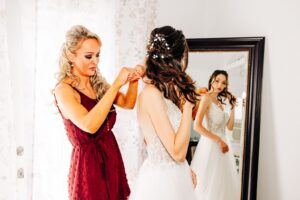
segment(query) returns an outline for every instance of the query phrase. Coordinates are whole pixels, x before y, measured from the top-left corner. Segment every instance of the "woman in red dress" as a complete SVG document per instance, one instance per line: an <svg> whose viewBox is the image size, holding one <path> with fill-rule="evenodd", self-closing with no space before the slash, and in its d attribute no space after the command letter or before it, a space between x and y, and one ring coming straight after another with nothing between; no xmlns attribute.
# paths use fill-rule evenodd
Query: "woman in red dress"
<svg viewBox="0 0 300 200"><path fill-rule="evenodd" d="M78 25L71 28L66 35L66 41L63 45L60 60L60 70L58 74L58 82L54 92L56 102L63 120L68 137L73 147L69 177L69 200L125 200L129 195L130 191L127 180L122 159L118 145L112 131L113 126L116 120L116 112L113 104L126 109L131 109L135 106L138 84L138 80L141 76L143 72L141 66L137 66L135 69L123 67L112 85L109 85L99 73L97 65L99 61L101 44L101 40L98 36L82 26ZM119 89L129 81L129 86L126 94L119 92Z"/></svg>

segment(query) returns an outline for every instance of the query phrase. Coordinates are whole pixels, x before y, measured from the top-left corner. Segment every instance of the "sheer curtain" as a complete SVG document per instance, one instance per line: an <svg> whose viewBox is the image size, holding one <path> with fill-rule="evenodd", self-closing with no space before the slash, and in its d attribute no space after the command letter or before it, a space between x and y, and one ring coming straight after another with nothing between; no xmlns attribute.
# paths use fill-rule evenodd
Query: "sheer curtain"
<svg viewBox="0 0 300 200"><path fill-rule="evenodd" d="M0 61L0 79L2 83L2 87L0 87L0 147L0 186L1 190L0 195L0 199L15 199L16 197L15 191L16 179L15 171L16 169L16 159L14 151L14 145L15 137L14 139L13 120L13 115L12 92L10 68L8 56L7 33L7 15L5 2L0 1Z"/></svg>
<svg viewBox="0 0 300 200"><path fill-rule="evenodd" d="M128 0L118 4L117 7L118 12L117 12L115 25L116 33L116 55L117 67L126 66L132 66L143 63L145 57L147 40L151 31L155 27L156 21L156 10L157 0L131 1ZM136 109L132 110L117 109L118 119L114 128L114 132L116 136L122 155L130 187L132 187L145 154L145 146L141 132L139 131L136 116ZM143 86L142 80L139 83L139 92ZM116 67L116 71L120 70Z"/></svg>
<svg viewBox="0 0 300 200"><path fill-rule="evenodd" d="M35 50L34 46L35 42L35 14L34 10L35 0L29 0L25 2L15 0L6 1L2 0L0 4L1 6L1 26L0 30L1 38L1 73L0 73L2 84L0 95L1 97L1 118L0 122L1 132L1 143L0 160L1 158L0 171L5 174L1 176L1 183L6 184L1 189L0 195L1 199L31 199L32 181L32 145L34 121L34 82ZM16 155L17 147L19 150L19 156ZM19 171L19 177L16 176Z"/></svg>

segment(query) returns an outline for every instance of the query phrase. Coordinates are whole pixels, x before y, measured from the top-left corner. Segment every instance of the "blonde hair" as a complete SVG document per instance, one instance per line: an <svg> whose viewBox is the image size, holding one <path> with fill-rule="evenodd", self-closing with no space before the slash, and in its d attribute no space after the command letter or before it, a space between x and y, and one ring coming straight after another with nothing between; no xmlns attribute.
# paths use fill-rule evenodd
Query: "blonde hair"
<svg viewBox="0 0 300 200"><path fill-rule="evenodd" d="M76 75L72 74L72 63L69 59L67 55L70 53L74 54L76 50L78 50L80 47L83 41L87 39L96 39L99 43L100 45L101 41L100 38L94 33L90 31L85 27L81 25L76 25L71 28L66 34L66 40L63 44L61 50L61 54L59 60L59 72L55 75L57 76L58 84L64 80L64 79L69 78L73 81L72 85L74 84L78 86L80 81L78 77ZM109 85L104 78L99 72L98 66L96 72L93 76L90 77L90 81L92 86L96 92L96 97L99 101L108 89Z"/></svg>

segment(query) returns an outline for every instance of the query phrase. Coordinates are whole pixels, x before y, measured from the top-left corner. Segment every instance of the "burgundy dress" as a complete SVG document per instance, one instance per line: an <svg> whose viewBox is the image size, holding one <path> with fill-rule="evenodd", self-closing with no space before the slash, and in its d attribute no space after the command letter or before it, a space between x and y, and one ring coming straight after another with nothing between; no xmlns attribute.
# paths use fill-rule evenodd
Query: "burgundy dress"
<svg viewBox="0 0 300 200"><path fill-rule="evenodd" d="M64 118L62 114L63 120L68 137L73 147L71 159L71 164L69 174L69 200L123 200L127 199L130 193L123 162L118 145L112 131L113 126L116 120L116 112L113 105L105 121L95 134L90 134L82 130L69 120ZM89 111L96 105L97 101L90 98L74 88L80 95L82 105Z"/></svg>

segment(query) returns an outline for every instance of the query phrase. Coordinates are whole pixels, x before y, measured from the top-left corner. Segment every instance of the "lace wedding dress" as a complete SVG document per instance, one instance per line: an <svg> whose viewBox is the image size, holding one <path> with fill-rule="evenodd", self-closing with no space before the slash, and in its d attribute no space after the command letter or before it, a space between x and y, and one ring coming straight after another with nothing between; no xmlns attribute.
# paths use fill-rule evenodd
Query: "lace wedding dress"
<svg viewBox="0 0 300 200"><path fill-rule="evenodd" d="M195 192L197 200L236 200L240 199L239 190L238 178L238 174L236 168L233 154L229 145L229 152L225 153L225 154L221 152L220 148L217 143L206 137L202 136L199 142L194 155L191 165L191 167L197 175L197 185ZM228 112L225 111L229 109L228 103L223 110L214 103L212 102L205 119L206 121L206 127L208 130L222 138L228 145L230 144L226 137L225 132L226 125L229 119Z"/></svg>
<svg viewBox="0 0 300 200"><path fill-rule="evenodd" d="M151 138L147 145L147 155L139 171L136 183L135 183L129 200L195 200L194 189L192 182L190 167L186 161L182 163L178 163L171 157L155 132L156 131L150 132L147 130L143 129L143 122L139 122L143 135L147 134ZM167 109L169 119L176 133L179 126L181 118L181 113L177 106L171 101L167 99L164 99Z"/></svg>

